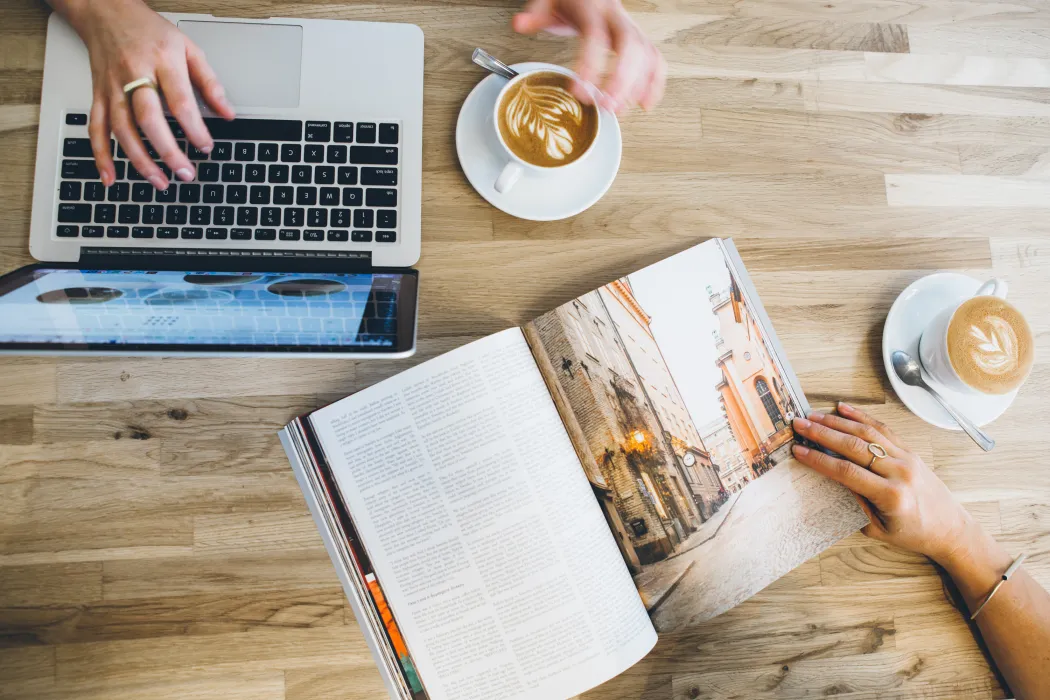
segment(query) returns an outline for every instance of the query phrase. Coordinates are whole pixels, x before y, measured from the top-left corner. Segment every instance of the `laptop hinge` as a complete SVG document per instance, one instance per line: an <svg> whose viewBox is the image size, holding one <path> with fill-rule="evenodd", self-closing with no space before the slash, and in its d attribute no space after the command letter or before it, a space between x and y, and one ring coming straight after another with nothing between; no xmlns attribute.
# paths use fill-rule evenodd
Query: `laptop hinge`
<svg viewBox="0 0 1050 700"><path fill-rule="evenodd" d="M118 269L152 271L253 272L311 272L352 273L372 271L371 251L322 251L238 249L141 248L125 247L81 247L79 263L84 269Z"/></svg>

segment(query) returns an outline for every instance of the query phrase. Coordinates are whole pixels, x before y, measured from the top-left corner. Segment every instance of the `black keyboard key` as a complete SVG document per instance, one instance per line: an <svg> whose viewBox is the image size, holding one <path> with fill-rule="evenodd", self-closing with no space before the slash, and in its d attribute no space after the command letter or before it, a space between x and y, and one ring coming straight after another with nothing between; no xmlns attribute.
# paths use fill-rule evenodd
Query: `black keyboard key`
<svg viewBox="0 0 1050 700"><path fill-rule="evenodd" d="M203 229L198 227L183 227L181 230L181 238L183 239L198 240L203 239Z"/></svg>
<svg viewBox="0 0 1050 700"><path fill-rule="evenodd" d="M65 123L68 125L87 125L88 121L88 117L87 114L81 113L67 113L65 116Z"/></svg>
<svg viewBox="0 0 1050 700"><path fill-rule="evenodd" d="M136 204L123 204L118 207L118 222L121 224L138 224L140 219L140 206Z"/></svg>
<svg viewBox="0 0 1050 700"><path fill-rule="evenodd" d="M117 180L125 179L125 163L121 161L116 161L113 163L115 176ZM130 164L127 164L128 169L132 169L131 168ZM170 170L166 174L170 176Z"/></svg>
<svg viewBox="0 0 1050 700"><path fill-rule="evenodd" d="M373 235L372 231L368 230L360 230L362 231L354 230L351 235L351 240L354 242L371 242Z"/></svg>
<svg viewBox="0 0 1050 700"><path fill-rule="evenodd" d="M81 230L81 235L86 238L101 238L104 234L104 230L102 226L83 226Z"/></svg>
<svg viewBox="0 0 1050 700"><path fill-rule="evenodd" d="M273 188L273 204L287 205L292 204L294 200L294 189L289 186L278 186Z"/></svg>
<svg viewBox="0 0 1050 700"><path fill-rule="evenodd" d="M260 222L262 226L272 227L281 226L281 208L277 207L263 207L261 210L261 217Z"/></svg>
<svg viewBox="0 0 1050 700"><path fill-rule="evenodd" d="M276 229L268 228L259 228L255 230L255 240L276 240Z"/></svg>
<svg viewBox="0 0 1050 700"><path fill-rule="evenodd" d="M118 142L117 146L116 155L119 158L126 159L127 155L122 146Z"/></svg>
<svg viewBox="0 0 1050 700"><path fill-rule="evenodd" d="M397 144L399 140L399 125L397 124L384 123L379 126L378 139L380 144Z"/></svg>
<svg viewBox="0 0 1050 700"><path fill-rule="evenodd" d="M178 238L178 229L171 227L158 227L157 230L157 239L173 239Z"/></svg>
<svg viewBox="0 0 1050 700"><path fill-rule="evenodd" d="M347 147L342 145L331 145L327 147L327 162L339 164L346 163L348 151Z"/></svg>
<svg viewBox="0 0 1050 700"><path fill-rule="evenodd" d="M330 224L333 228L349 228L351 220L351 210L343 208L338 208L331 211Z"/></svg>
<svg viewBox="0 0 1050 700"><path fill-rule="evenodd" d="M168 205L166 208L166 214L165 223L172 225L183 225L187 222L188 207L181 205Z"/></svg>
<svg viewBox="0 0 1050 700"><path fill-rule="evenodd" d="M281 148L281 161L288 163L296 163L301 161L301 146L298 144L283 144Z"/></svg>
<svg viewBox="0 0 1050 700"><path fill-rule="evenodd" d="M325 240L324 230L307 229L303 231L303 240L309 242L321 242Z"/></svg>
<svg viewBox="0 0 1050 700"><path fill-rule="evenodd" d="M352 163L362 165L397 165L398 161L398 151L397 147L385 146L355 146L350 146L349 161Z"/></svg>
<svg viewBox="0 0 1050 700"><path fill-rule="evenodd" d="M376 143L376 123L357 123L356 136L357 143L364 144Z"/></svg>
<svg viewBox="0 0 1050 700"><path fill-rule="evenodd" d="M279 146L275 143L262 143L258 145L258 160L264 162L276 162L279 157Z"/></svg>
<svg viewBox="0 0 1050 700"><path fill-rule="evenodd" d="M248 190L246 185L230 185L226 187L226 202L229 204L243 204L247 202L247 198Z"/></svg>
<svg viewBox="0 0 1050 700"><path fill-rule="evenodd" d="M153 238L155 234L155 229L150 226L134 226L131 233L132 238L147 239Z"/></svg>
<svg viewBox="0 0 1050 700"><path fill-rule="evenodd" d="M246 182L255 183L266 182L266 165L252 163L245 166L244 174Z"/></svg>
<svg viewBox="0 0 1050 700"><path fill-rule="evenodd" d="M96 204L94 208L94 214L92 220L94 223L111 224L115 222L116 218L116 205L112 204Z"/></svg>
<svg viewBox="0 0 1050 700"><path fill-rule="evenodd" d="M326 142L331 140L331 122L307 121L305 125L305 141L312 142Z"/></svg>
<svg viewBox="0 0 1050 700"><path fill-rule="evenodd" d="M353 227L361 229L368 228L372 228L374 224L374 212L370 209L358 209L354 211L354 216Z"/></svg>
<svg viewBox="0 0 1050 700"><path fill-rule="evenodd" d="M126 226L108 226L106 229L106 238L128 238L129 234L129 228Z"/></svg>
<svg viewBox="0 0 1050 700"><path fill-rule="evenodd" d="M396 233L397 232L393 231L380 230L376 232L376 241L382 243L391 243L396 242Z"/></svg>
<svg viewBox="0 0 1050 700"><path fill-rule="evenodd" d="M346 242L348 239L348 231L344 230L329 230L327 233L327 240L334 242Z"/></svg>
<svg viewBox="0 0 1050 700"><path fill-rule="evenodd" d="M211 224L211 207L205 206L193 206L190 210L190 223L195 226L207 226Z"/></svg>
<svg viewBox="0 0 1050 700"><path fill-rule="evenodd" d="M297 120L265 119L237 119L230 121L215 117L203 119L213 138L250 141L293 141L297 142L302 140L302 122Z"/></svg>
<svg viewBox="0 0 1050 700"><path fill-rule="evenodd" d="M292 182L298 184L310 184L312 180L312 166L306 165L292 166Z"/></svg>
<svg viewBox="0 0 1050 700"><path fill-rule="evenodd" d="M84 183L83 192L83 198L87 201L103 201L105 194L105 186L100 182L89 182Z"/></svg>
<svg viewBox="0 0 1050 700"><path fill-rule="evenodd" d="M171 203L177 201L177 186L171 182L166 190L159 190L155 192L155 201L159 203Z"/></svg>
<svg viewBox="0 0 1050 700"><path fill-rule="evenodd" d="M310 163L323 163L325 154L323 146L315 144L309 144L304 147L304 161Z"/></svg>
<svg viewBox="0 0 1050 700"><path fill-rule="evenodd" d="M212 153L210 155L212 161L228 161L232 159L233 153L233 144L229 142L216 141L214 144Z"/></svg>
<svg viewBox="0 0 1050 700"><path fill-rule="evenodd" d="M195 161L200 161L209 159L207 154L200 150L195 146L189 143L189 149L186 154L189 159Z"/></svg>
<svg viewBox="0 0 1050 700"><path fill-rule="evenodd" d="M213 163L209 162L199 164L197 170L197 180L200 182L218 182L220 177L220 167L218 163Z"/></svg>
<svg viewBox="0 0 1050 700"><path fill-rule="evenodd" d="M228 230L225 228L206 228L206 238L210 240L225 240L228 236Z"/></svg>
<svg viewBox="0 0 1050 700"><path fill-rule="evenodd" d="M145 181L145 177L138 172L129 162L127 165L127 179L140 182ZM123 164L121 161L117 161L115 165L118 163Z"/></svg>
<svg viewBox="0 0 1050 700"><path fill-rule="evenodd" d="M237 208L237 225L242 227L247 226L255 226L258 222L258 207L247 207L243 206Z"/></svg>
<svg viewBox="0 0 1050 700"><path fill-rule="evenodd" d="M125 202L129 200L130 196L130 185L126 182L115 182L113 185L109 186L107 193L107 200L111 202Z"/></svg>
<svg viewBox="0 0 1050 700"><path fill-rule="evenodd" d="M56 236L61 237L79 237L79 226L73 225L58 225L56 231Z"/></svg>
<svg viewBox="0 0 1050 700"><path fill-rule="evenodd" d="M237 161L251 161L255 160L255 143L236 143L234 147L234 159Z"/></svg>
<svg viewBox="0 0 1050 700"><path fill-rule="evenodd" d="M397 189L385 189L369 188L366 192L366 205L372 207L395 207L397 204Z"/></svg>
<svg viewBox="0 0 1050 700"><path fill-rule="evenodd" d="M251 204L265 205L270 203L271 188L267 185L253 185L250 189L250 193L249 200Z"/></svg>
<svg viewBox="0 0 1050 700"><path fill-rule="evenodd" d="M243 177L243 166L238 163L228 163L223 165L222 170L222 181L229 183L238 183L242 181Z"/></svg>
<svg viewBox="0 0 1050 700"><path fill-rule="evenodd" d="M367 167L361 169L361 182L363 185L382 186L397 186L397 169L391 168L375 168Z"/></svg>
<svg viewBox="0 0 1050 700"><path fill-rule="evenodd" d="M156 160L160 158L159 154L156 150L152 145L150 141L144 139L142 143L148 155L151 159Z"/></svg>
<svg viewBox="0 0 1050 700"><path fill-rule="evenodd" d="M150 183L135 183L132 187L132 201L140 203L153 202L154 188Z"/></svg>
<svg viewBox="0 0 1050 700"><path fill-rule="evenodd" d="M332 166L316 166L314 173L314 182L317 184L334 184L335 180L335 168Z"/></svg>
<svg viewBox="0 0 1050 700"><path fill-rule="evenodd" d="M252 230L245 228L233 228L230 232L230 236L231 240L251 240L252 236Z"/></svg>
<svg viewBox="0 0 1050 700"><path fill-rule="evenodd" d="M179 188L179 203L194 204L200 202L201 192L201 185L194 183L184 183Z"/></svg>
<svg viewBox="0 0 1050 700"><path fill-rule="evenodd" d="M94 161L92 160L62 160L61 177L65 179L90 180L98 180L100 176Z"/></svg>
<svg viewBox="0 0 1050 700"><path fill-rule="evenodd" d="M279 240L286 241L296 241L300 240L301 232L296 229L280 229L279 234Z"/></svg>
<svg viewBox="0 0 1050 700"><path fill-rule="evenodd" d="M396 210L381 210L383 209L377 211L377 224L378 228L396 228L397 218L397 214Z"/></svg>
<svg viewBox="0 0 1050 700"><path fill-rule="evenodd" d="M173 118L168 118L167 120L169 128L176 139L181 139L186 137L184 131L179 123Z"/></svg>
<svg viewBox="0 0 1050 700"><path fill-rule="evenodd" d="M310 208L307 213L307 224L311 227L326 227L328 218L326 209L316 208Z"/></svg>
<svg viewBox="0 0 1050 700"><path fill-rule="evenodd" d="M142 224L155 225L163 223L164 213L164 206L157 204L148 204L142 206Z"/></svg>
<svg viewBox="0 0 1050 700"><path fill-rule="evenodd" d="M349 143L353 141L354 126L353 122L335 122L334 129L334 141L342 143Z"/></svg>
<svg viewBox="0 0 1050 700"><path fill-rule="evenodd" d="M358 168L355 166L338 167L338 185L358 185Z"/></svg>
<svg viewBox="0 0 1050 700"><path fill-rule="evenodd" d="M86 138L65 138L63 146L63 156L67 158L92 158L93 156L90 140Z"/></svg>
<svg viewBox="0 0 1050 700"><path fill-rule="evenodd" d="M221 226L230 226L234 224L235 211L233 206L220 206L213 209L213 216L214 224Z"/></svg>
<svg viewBox="0 0 1050 700"><path fill-rule="evenodd" d="M317 200L317 188L310 186L301 186L296 188L296 204L300 206L312 206L316 204Z"/></svg>
<svg viewBox="0 0 1050 700"><path fill-rule="evenodd" d="M336 187L322 187L320 190L319 204L323 206L338 206L340 203L340 189Z"/></svg>
<svg viewBox="0 0 1050 700"><path fill-rule="evenodd" d="M363 194L361 188L345 187L342 192L342 205L348 207L355 207L363 205Z"/></svg>
<svg viewBox="0 0 1050 700"><path fill-rule="evenodd" d="M202 200L204 203L215 204L223 203L223 197L224 189L222 185L205 185L203 188Z"/></svg>
<svg viewBox="0 0 1050 700"><path fill-rule="evenodd" d="M302 227L304 224L305 211L303 208L295 207L284 208L284 226L289 227Z"/></svg>
<svg viewBox="0 0 1050 700"><path fill-rule="evenodd" d="M63 181L60 185L60 201L78 201L81 199L82 185L79 181Z"/></svg>
<svg viewBox="0 0 1050 700"><path fill-rule="evenodd" d="M287 183L289 180L289 167L285 165L279 165L275 164L268 167L268 174L267 181L273 184Z"/></svg>

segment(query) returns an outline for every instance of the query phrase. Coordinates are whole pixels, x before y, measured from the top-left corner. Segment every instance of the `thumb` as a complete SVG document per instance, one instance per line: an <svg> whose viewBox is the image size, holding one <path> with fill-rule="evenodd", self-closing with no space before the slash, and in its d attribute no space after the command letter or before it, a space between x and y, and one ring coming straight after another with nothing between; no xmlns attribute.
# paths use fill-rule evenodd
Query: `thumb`
<svg viewBox="0 0 1050 700"><path fill-rule="evenodd" d="M530 0L521 11L513 16L511 25L514 31L523 34L534 34L558 23L553 11L553 0Z"/></svg>

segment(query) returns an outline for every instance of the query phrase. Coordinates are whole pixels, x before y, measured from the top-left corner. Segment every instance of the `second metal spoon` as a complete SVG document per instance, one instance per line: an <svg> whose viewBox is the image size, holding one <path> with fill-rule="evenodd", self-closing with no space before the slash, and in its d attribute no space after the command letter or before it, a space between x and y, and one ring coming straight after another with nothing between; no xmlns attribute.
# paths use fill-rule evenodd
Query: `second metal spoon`
<svg viewBox="0 0 1050 700"><path fill-rule="evenodd" d="M481 48L476 48L472 55L472 61L478 65L496 74L508 79L512 79L518 75L518 73L502 62L489 54Z"/></svg>

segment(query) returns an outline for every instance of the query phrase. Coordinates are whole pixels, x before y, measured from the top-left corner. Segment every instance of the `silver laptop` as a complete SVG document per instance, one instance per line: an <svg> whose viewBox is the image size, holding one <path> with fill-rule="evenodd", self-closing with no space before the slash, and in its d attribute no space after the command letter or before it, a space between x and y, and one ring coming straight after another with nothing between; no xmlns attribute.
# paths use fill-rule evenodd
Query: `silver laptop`
<svg viewBox="0 0 1050 700"><path fill-rule="evenodd" d="M87 125L92 96L88 52L74 30L56 14L49 20L35 176L30 246L34 258L62 266L38 266L31 275L36 281L107 271L165 273L170 299L182 298L182 307L234 297L213 284L223 275L262 276L271 285L294 279L276 299L317 297L331 277L308 278L311 272L329 275L409 275L409 283L397 283L406 314L410 308L413 322L398 317L401 338L382 350L369 332L366 344L354 343L348 328L341 328L324 344L326 354L402 355L414 349L415 273L408 269L420 255L423 73L423 34L416 25L274 18L263 20L218 18L207 15L164 14L205 51L239 116L229 123L203 110L216 146L208 156L189 146L176 121L168 120L198 171L194 183L173 182L166 191L158 191L137 173L118 144L113 143L117 183L104 188L92 158ZM245 326L228 342L213 333L204 349L198 341L181 344L204 352L314 352L318 341L312 321L299 339L286 318L283 342ZM60 290L39 288L49 303L96 309L129 296L114 295L112 286L79 281L63 303ZM76 331L55 332L61 349L151 352L145 331L119 341L104 333L105 349L92 342L76 343ZM176 322L156 351L178 349L180 324ZM0 349L17 349L0 324ZM361 294L359 276L342 292ZM219 275L203 292L199 283L205 275ZM184 293L185 279L196 280L197 293ZM47 335L45 329L35 328L34 342ZM350 323L369 320L358 313Z"/></svg>

